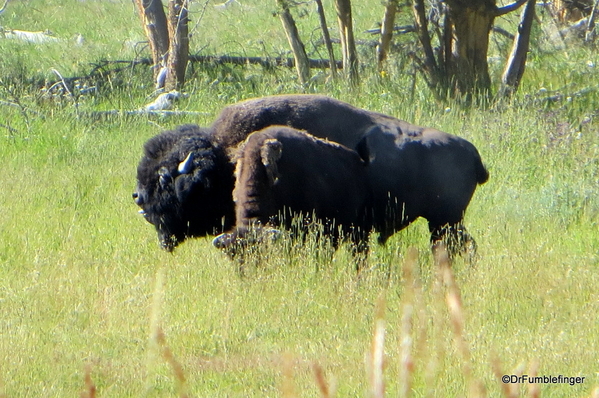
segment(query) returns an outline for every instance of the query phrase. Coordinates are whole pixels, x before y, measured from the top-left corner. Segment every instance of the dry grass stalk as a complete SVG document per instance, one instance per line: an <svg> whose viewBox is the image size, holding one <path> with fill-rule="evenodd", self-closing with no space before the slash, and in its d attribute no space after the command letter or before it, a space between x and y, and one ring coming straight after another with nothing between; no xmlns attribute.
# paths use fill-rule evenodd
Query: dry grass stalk
<svg viewBox="0 0 599 398"><path fill-rule="evenodd" d="M150 310L150 341L156 342L156 334L160 330L161 308L162 304L164 295L164 281L165 277L164 273L164 269L165 268L161 267L157 270L156 274L154 290L152 298L152 302Z"/></svg>
<svg viewBox="0 0 599 398"><path fill-rule="evenodd" d="M502 370L500 360L494 353L491 362L492 369L495 376L500 383L502 394L505 398L512 398L512 389L510 383L502 383L502 377L505 373Z"/></svg>
<svg viewBox="0 0 599 398"><path fill-rule="evenodd" d="M445 306L443 287L443 279L440 267L435 267L436 274L433 280L432 292L433 300L432 305L430 305L431 313L427 314L424 310L425 314L424 319L430 320L432 327L431 334L424 342L431 341L430 345L425 347L427 353L429 357L425 372L425 383L427 387L426 397L431 398L437 398L437 393L436 388L438 381L439 364L444 363L447 349L445 343L441 337L446 326L445 321Z"/></svg>
<svg viewBox="0 0 599 398"><path fill-rule="evenodd" d="M375 312L375 323L371 348L370 352L366 356L366 365L369 383L369 390L371 398L383 398L385 389L383 373L384 361L384 349L385 327L384 313L386 302L383 293L378 299Z"/></svg>
<svg viewBox="0 0 599 398"><path fill-rule="evenodd" d="M91 365L88 364L85 369L84 382L84 390L81 392L80 397L83 398L95 398L96 396L96 387L91 377Z"/></svg>
<svg viewBox="0 0 599 398"><path fill-rule="evenodd" d="M486 395L482 382L473 376L471 354L466 340L464 330L465 318L459 289L455 281L453 273L451 269L451 262L445 245L439 245L435 251L435 261L440 271L444 283L446 287L446 294L445 299L449 314L455 343L458 351L462 359L462 371L465 377L469 387L469 396L482 397Z"/></svg>
<svg viewBox="0 0 599 398"><path fill-rule="evenodd" d="M283 355L282 370L282 376L283 376L281 388L282 398L295 398L298 396L296 392L294 381L294 359L291 354L287 353Z"/></svg>
<svg viewBox="0 0 599 398"><path fill-rule="evenodd" d="M154 373L154 367L158 360L158 356L160 349L158 342L157 336L160 332L161 309L164 295L164 281L165 277L164 272L164 267L160 266L156 271L153 294L150 309L150 323L146 364L146 390L151 390L153 383L150 376Z"/></svg>
<svg viewBox="0 0 599 398"><path fill-rule="evenodd" d="M502 388L502 395L506 398L516 398L520 397L520 389L518 383L503 383L502 378L506 373L502 370L500 361L497 356L493 355L491 363L493 371L499 382ZM509 374L512 375L521 376L524 371L524 366L520 365L514 370ZM531 371L534 370L536 376L538 369L538 364L535 368L531 367Z"/></svg>
<svg viewBox="0 0 599 398"><path fill-rule="evenodd" d="M335 394L332 394L330 389L325 379L323 370L321 366L317 363L313 363L312 367L314 375L320 394L320 398L330 398Z"/></svg>
<svg viewBox="0 0 599 398"><path fill-rule="evenodd" d="M540 384L536 383L534 384L528 384L528 396L531 398L539 398L540 396ZM536 377L538 375L539 367L539 361L538 359L534 359L531 363L529 367L528 374L532 378Z"/></svg>
<svg viewBox="0 0 599 398"><path fill-rule="evenodd" d="M181 365L176 359L172 351L166 342L166 338L164 333L162 329L158 328L155 333L156 342L158 343L162 356L166 362L170 365L173 370L175 377L176 383L176 387L179 397L184 398L189 397L186 387L186 379Z"/></svg>
<svg viewBox="0 0 599 398"><path fill-rule="evenodd" d="M401 340L400 347L400 370L399 368L400 397L408 398L412 387L412 383L414 368L414 361L412 353L413 341L412 335L414 307L416 283L414 277L414 273L418 257L418 251L414 248L410 248L403 269L403 277L405 286L402 322Z"/></svg>

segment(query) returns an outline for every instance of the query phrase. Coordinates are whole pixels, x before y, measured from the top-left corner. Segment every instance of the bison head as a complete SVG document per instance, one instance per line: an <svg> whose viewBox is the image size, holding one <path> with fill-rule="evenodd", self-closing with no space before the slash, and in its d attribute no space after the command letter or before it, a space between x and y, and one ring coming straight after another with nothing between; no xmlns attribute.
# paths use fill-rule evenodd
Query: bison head
<svg viewBox="0 0 599 398"><path fill-rule="evenodd" d="M140 212L146 220L155 226L161 246L165 250L171 251L187 237L198 236L220 232L230 227L234 216L234 207L231 195L233 184L233 167L222 149L212 144L210 131L194 125L183 125L171 131L166 131L151 139L144 145L144 155L138 166L137 173L137 186L133 196L135 203L141 208Z"/></svg>

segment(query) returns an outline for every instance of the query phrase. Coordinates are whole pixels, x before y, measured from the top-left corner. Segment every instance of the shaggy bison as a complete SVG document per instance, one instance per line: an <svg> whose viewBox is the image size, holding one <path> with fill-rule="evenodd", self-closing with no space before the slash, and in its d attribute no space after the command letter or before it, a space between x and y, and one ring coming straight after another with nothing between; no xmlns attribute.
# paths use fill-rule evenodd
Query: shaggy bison
<svg viewBox="0 0 599 398"><path fill-rule="evenodd" d="M203 235L230 229L233 225L234 213L231 193L233 189L233 166L229 161L238 145L252 133L273 125L282 125L305 131L314 136L336 142L359 152L367 164L367 175L374 199L372 210L374 217L374 226L380 233L381 242L420 216L427 218L433 242L448 236L455 242L468 243L470 239L462 225L463 215L477 185L486 182L488 174L475 147L466 140L437 130L419 127L386 115L361 109L329 97L317 95L281 95L247 100L225 107L208 130L193 127L203 138L202 154L194 155L186 173L195 178L184 178L185 183L178 183L179 173L178 166L191 152L186 147L187 138L178 138L180 131L164 133L146 143L146 154L138 171L138 190L135 194L154 206L140 205L161 236L169 234L165 241L162 236L163 247L170 250L186 237ZM165 149L152 156L147 156L148 149L153 141L164 143ZM160 172L162 165L170 172L170 185L159 183L164 180ZM193 194L175 193L177 187L190 190ZM171 219L178 220L169 225Z"/></svg>
<svg viewBox="0 0 599 398"><path fill-rule="evenodd" d="M306 222L321 221L325 235L331 238L335 247L341 237L349 237L357 251L364 251L368 234L371 228L367 212L369 208L370 191L367 185L366 165L356 152L336 143L319 139L300 131L282 126L273 126L251 134L241 146L237 155L236 170L236 182L233 196L236 206L236 224L234 232L220 235L213 242L217 248L230 249L233 254L238 244L245 244L248 235L264 228L284 226L291 229L293 216L301 215Z"/></svg>
<svg viewBox="0 0 599 398"><path fill-rule="evenodd" d="M407 226L417 218L422 217L427 220L433 244L445 238L449 238L447 243L451 252L461 251L470 247L475 249L475 243L462 224L465 211L478 184L486 183L489 176L474 145L463 139L435 129L420 127L398 121L397 125L392 127L381 125L370 128L355 148L368 165L368 180L372 190L373 200L374 228L379 232L379 242L384 243L391 235Z"/></svg>
<svg viewBox="0 0 599 398"><path fill-rule="evenodd" d="M222 148L213 145L209 131L194 125L182 125L173 130L164 132L150 139L144 146L144 155L139 164L137 171L137 186L133 196L135 203L141 207L140 213L156 228L161 247L171 252L176 245L187 237L221 232L232 225L234 217L234 205L231 199L231 193L234 183L233 168Z"/></svg>

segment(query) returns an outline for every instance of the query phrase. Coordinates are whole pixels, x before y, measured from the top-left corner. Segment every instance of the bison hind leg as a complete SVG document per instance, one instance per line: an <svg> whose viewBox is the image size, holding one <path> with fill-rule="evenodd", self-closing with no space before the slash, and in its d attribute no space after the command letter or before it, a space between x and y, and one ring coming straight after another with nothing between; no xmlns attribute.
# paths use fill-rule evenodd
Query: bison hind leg
<svg viewBox="0 0 599 398"><path fill-rule="evenodd" d="M477 244L475 240L467 231L464 225L460 222L455 224L446 224L442 226L436 226L429 224L429 229L431 232L431 246L434 250L441 245L443 245L447 251L450 258L452 259L459 255L471 264L474 263L477 255Z"/></svg>

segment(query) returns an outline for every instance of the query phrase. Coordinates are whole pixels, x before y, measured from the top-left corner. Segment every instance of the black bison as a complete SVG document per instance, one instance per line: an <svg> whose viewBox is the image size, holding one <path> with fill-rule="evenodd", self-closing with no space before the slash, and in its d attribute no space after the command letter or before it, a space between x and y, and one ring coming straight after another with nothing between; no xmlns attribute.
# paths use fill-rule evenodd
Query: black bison
<svg viewBox="0 0 599 398"><path fill-rule="evenodd" d="M474 145L463 139L435 129L419 127L400 121L397 126L392 127L381 125L371 128L358 143L356 150L368 165L368 180L372 190L373 200L374 227L380 233L379 242L384 243L391 235L407 226L417 218L422 217L427 220L433 244L447 237L450 253L464 250L470 247L475 249L475 242L467 233L462 223L465 211L478 184L486 183L489 176Z"/></svg>
<svg viewBox="0 0 599 398"><path fill-rule="evenodd" d="M195 125L182 125L171 131L166 131L150 139L144 146L144 155L139 164L137 171L137 187L133 195L134 202L141 207L140 213L156 228L161 246L171 252L176 245L187 237L221 232L232 225L234 217L234 206L231 197L234 181L234 168L221 148L213 145L208 129L203 129Z"/></svg>
<svg viewBox="0 0 599 398"><path fill-rule="evenodd" d="M247 100L225 107L210 128L202 134L206 141L203 149L210 162L202 162L194 156L188 172L197 177L194 181L203 188L198 190L191 184L185 184L195 195L176 197L175 190L178 164L187 158L188 154L177 137L177 132L166 133L166 139L155 138L151 140L170 141L164 153L175 154L167 168L171 173L173 188L159 189L161 178L158 165L167 162L159 157L144 157L139 169L150 169L141 179L138 169L138 189L134 194L148 202L154 203L154 207L140 205L150 221L155 224L161 236L161 228L169 234L163 247L170 249L186 237L210 234L230 229L233 225L234 215L232 195L234 181L231 160L238 145L252 133L273 125L282 125L305 131L314 136L336 142L357 151L367 162L367 175L374 199L372 210L375 228L380 232L380 243L385 242L387 238L420 216L428 220L432 240L436 241L449 236L453 241L467 243L470 239L462 225L464 213L476 187L488 180L488 174L475 147L464 139L433 129L419 127L386 115L357 108L341 101L320 95L282 95ZM165 226L169 219L178 219L177 225ZM202 197L208 194L205 190L210 189L210 198Z"/></svg>
<svg viewBox="0 0 599 398"><path fill-rule="evenodd" d="M236 207L236 225L233 232L220 235L213 241L216 247L229 250L234 255L237 245L247 243L248 235L255 236L257 230L284 227L288 229L292 227L292 218L300 215L306 224L317 221L322 224L324 234L332 239L333 245L337 245L340 237L348 238L353 242L355 251L362 252L367 246L367 238L371 228L368 211L370 207L370 190L367 185L367 172L365 163L356 152L342 145L316 138L304 132L281 126L272 126L251 134L241 146L237 154L235 187L233 197Z"/></svg>

